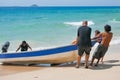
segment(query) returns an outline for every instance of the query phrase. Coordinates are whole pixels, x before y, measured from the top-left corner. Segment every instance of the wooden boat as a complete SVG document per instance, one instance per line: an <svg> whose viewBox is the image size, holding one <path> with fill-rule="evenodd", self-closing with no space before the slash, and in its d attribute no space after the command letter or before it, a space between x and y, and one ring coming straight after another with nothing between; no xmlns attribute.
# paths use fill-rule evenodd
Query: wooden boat
<svg viewBox="0 0 120 80"><path fill-rule="evenodd" d="M20 63L25 64L29 64L38 63L53 64L59 64L69 62L75 61L77 56L76 51L77 47L74 45L67 45L69 46L65 46L54 48L49 49L34 51L28 52L12 53L1 53L0 56L0 62L3 63L13 63L22 64Z"/></svg>
<svg viewBox="0 0 120 80"><path fill-rule="evenodd" d="M77 56L77 46L75 45L68 45L66 46L65 46L54 48L42 50L28 52L12 53L1 53L0 56L0 63L13 63L22 64L20 63L25 64L31 64L38 63L53 64L59 64L63 63L72 62L76 60ZM92 45L93 47L96 42L93 42Z"/></svg>

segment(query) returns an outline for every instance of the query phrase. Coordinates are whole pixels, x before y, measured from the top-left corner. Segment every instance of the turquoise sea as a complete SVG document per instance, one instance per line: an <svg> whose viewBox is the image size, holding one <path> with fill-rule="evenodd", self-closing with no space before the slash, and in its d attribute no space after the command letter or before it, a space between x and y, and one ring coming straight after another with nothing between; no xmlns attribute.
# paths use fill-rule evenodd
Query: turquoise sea
<svg viewBox="0 0 120 80"><path fill-rule="evenodd" d="M113 45L120 43L120 7L0 7L0 46L2 46L6 41L10 41L10 51L15 51L16 49L23 40L26 40L30 45L33 49L33 50L40 49L48 48L52 47L68 45L76 38L77 30L77 28L81 25L81 21L86 20L90 21L89 22L89 25L92 29L92 38L94 35L94 31L97 29L101 31L101 32L104 31L104 25L107 24L111 25L112 27L112 31L114 34L114 36L111 43Z"/></svg>

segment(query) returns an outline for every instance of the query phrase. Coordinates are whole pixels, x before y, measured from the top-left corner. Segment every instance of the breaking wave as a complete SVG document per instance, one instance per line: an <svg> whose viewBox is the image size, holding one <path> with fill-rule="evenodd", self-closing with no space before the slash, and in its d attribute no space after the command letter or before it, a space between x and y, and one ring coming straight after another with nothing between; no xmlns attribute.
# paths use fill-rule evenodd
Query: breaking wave
<svg viewBox="0 0 120 80"><path fill-rule="evenodd" d="M114 19L108 22L115 23L120 23L120 20Z"/></svg>
<svg viewBox="0 0 120 80"><path fill-rule="evenodd" d="M63 23L69 25L74 26L81 26L82 25L82 21L78 22L65 22ZM96 24L92 21L88 21L88 26L89 26Z"/></svg>

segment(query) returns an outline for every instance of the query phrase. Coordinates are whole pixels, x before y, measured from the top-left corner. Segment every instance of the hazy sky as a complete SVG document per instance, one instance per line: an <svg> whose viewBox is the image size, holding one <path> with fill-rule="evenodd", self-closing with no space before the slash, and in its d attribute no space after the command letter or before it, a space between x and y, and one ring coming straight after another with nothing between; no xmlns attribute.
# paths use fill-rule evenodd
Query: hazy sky
<svg viewBox="0 0 120 80"><path fill-rule="evenodd" d="M29 6L33 4L36 4L40 6L120 6L120 0L0 0L0 6Z"/></svg>

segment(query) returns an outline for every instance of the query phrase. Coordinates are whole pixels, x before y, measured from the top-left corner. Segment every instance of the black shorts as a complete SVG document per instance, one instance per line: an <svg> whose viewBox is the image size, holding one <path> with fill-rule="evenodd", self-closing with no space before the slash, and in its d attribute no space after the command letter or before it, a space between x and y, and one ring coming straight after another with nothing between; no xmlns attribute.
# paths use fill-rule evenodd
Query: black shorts
<svg viewBox="0 0 120 80"><path fill-rule="evenodd" d="M92 47L78 47L78 55L82 56L84 52L88 55L90 54L91 48Z"/></svg>

